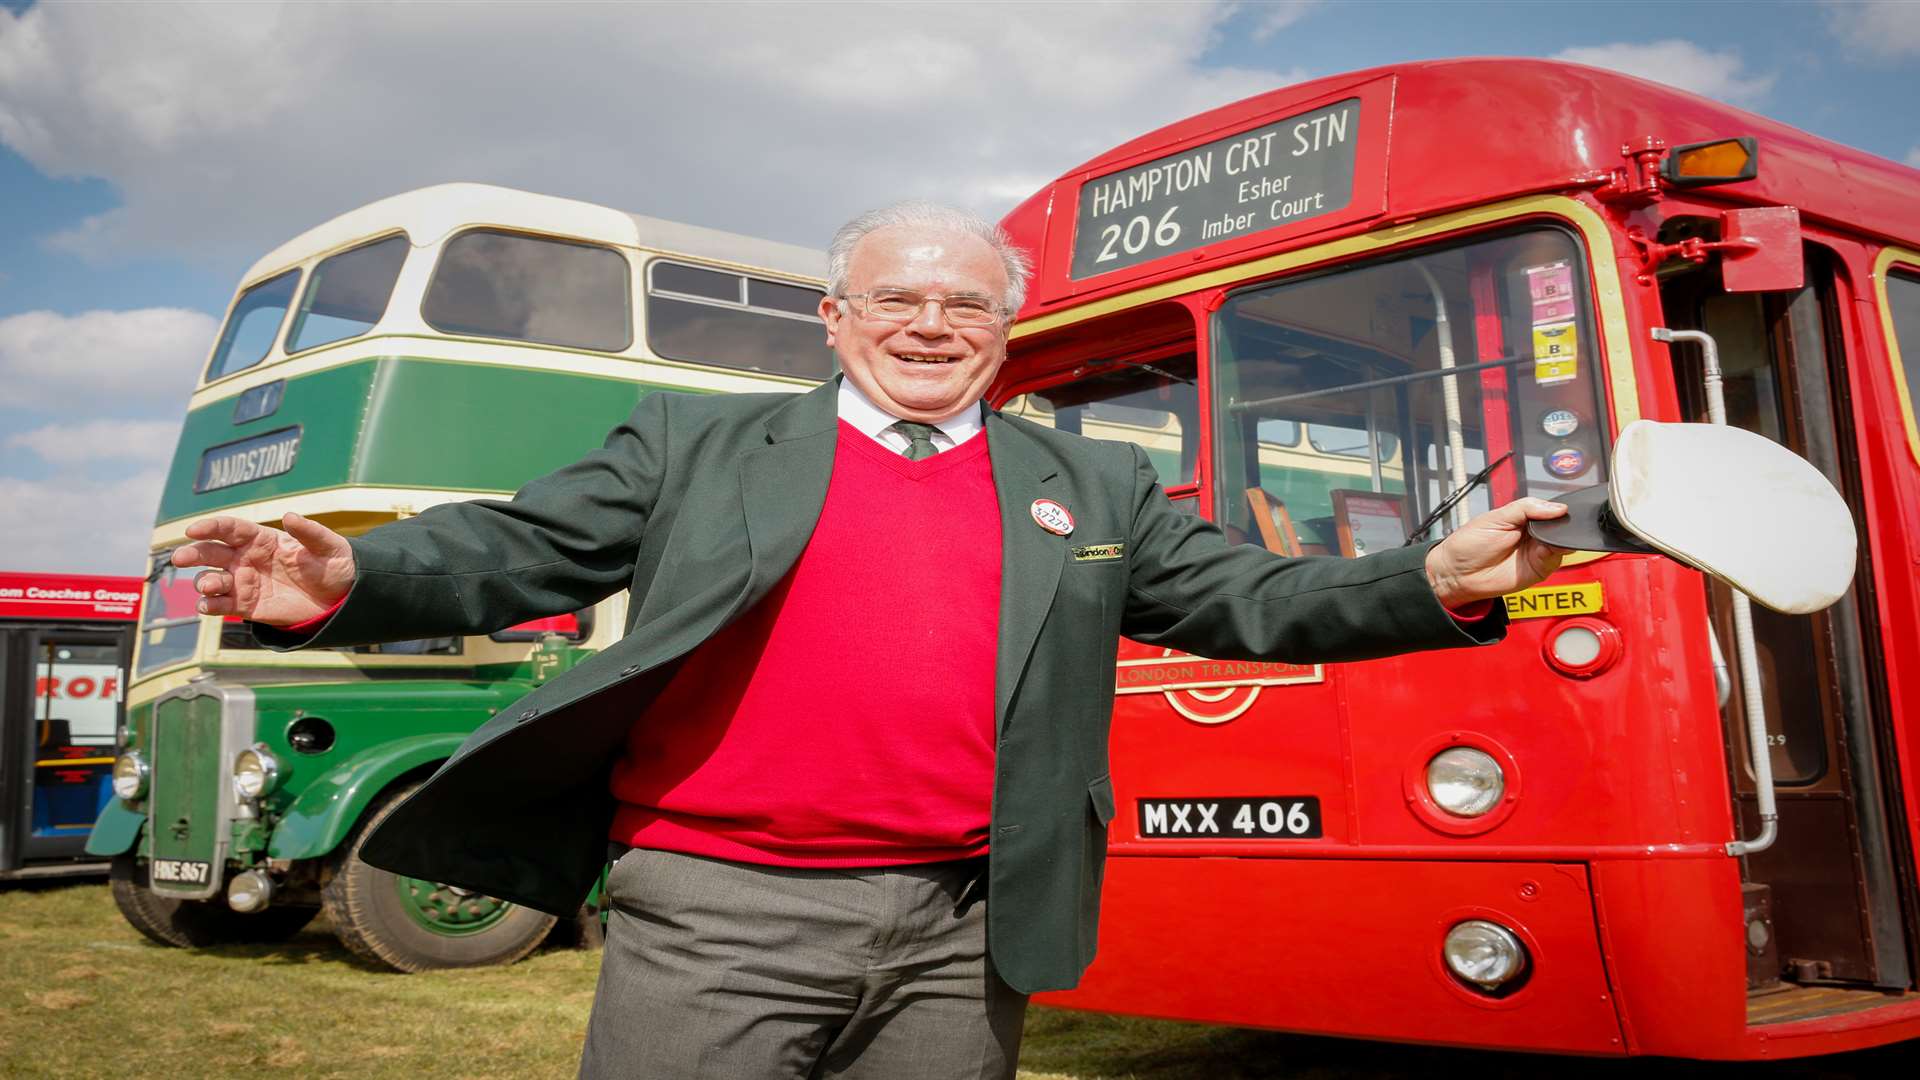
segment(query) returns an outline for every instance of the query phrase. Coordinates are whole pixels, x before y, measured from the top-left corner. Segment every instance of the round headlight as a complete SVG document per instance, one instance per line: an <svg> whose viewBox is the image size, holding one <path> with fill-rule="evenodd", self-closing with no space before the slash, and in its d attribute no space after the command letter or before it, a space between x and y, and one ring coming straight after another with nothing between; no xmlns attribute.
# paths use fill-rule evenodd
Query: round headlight
<svg viewBox="0 0 1920 1080"><path fill-rule="evenodd" d="M1527 970L1528 960L1525 948L1513 932L1497 923L1477 919L1462 922L1451 928L1445 937L1444 954L1448 969L1462 981L1485 992L1493 992L1521 977Z"/></svg>
<svg viewBox="0 0 1920 1080"><path fill-rule="evenodd" d="M251 799L258 798L273 790L279 778L279 767L277 761L264 744L258 744L237 754L233 770L233 782L236 792L243 797Z"/></svg>
<svg viewBox="0 0 1920 1080"><path fill-rule="evenodd" d="M1428 789L1435 803L1446 812L1461 817L1478 817L1497 807L1505 792L1505 778L1497 761L1482 750L1457 745L1438 754L1428 764L1426 777Z"/></svg>
<svg viewBox="0 0 1920 1080"><path fill-rule="evenodd" d="M116 758L112 771L112 788L117 797L130 802L140 798L147 792L150 770L143 756L137 751L125 751Z"/></svg>
<svg viewBox="0 0 1920 1080"><path fill-rule="evenodd" d="M273 881L266 873L258 869L251 869L236 875L229 881L227 892L228 903L234 911L249 914L263 910L271 901L274 890Z"/></svg>

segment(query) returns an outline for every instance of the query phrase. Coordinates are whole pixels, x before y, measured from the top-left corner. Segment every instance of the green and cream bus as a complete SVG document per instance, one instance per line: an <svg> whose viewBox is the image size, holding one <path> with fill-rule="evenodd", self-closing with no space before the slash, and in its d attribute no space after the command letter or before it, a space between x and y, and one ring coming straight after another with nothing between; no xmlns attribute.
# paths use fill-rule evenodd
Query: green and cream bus
<svg viewBox="0 0 1920 1080"><path fill-rule="evenodd" d="M272 524L294 510L350 536L450 500L501 496L596 447L644 394L663 389L692 392L805 391L834 370L818 315L823 252L498 187L454 183L404 193L340 215L267 254L245 274L211 350L162 492L112 799L94 827L87 850L113 859L113 896L127 920L155 941L179 947L287 938L323 910L353 952L400 970L508 962L534 949L555 926L553 917L462 890L378 871L354 857L362 836L485 719L624 632L625 594L572 615L483 635L284 655L261 649L238 621L196 614L191 574L168 564L190 521L215 512Z"/></svg>

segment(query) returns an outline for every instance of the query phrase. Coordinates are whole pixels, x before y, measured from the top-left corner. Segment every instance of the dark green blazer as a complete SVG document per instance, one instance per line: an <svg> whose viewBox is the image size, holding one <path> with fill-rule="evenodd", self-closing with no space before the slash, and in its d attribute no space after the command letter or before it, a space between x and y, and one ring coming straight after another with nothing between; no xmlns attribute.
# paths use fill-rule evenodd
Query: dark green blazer
<svg viewBox="0 0 1920 1080"><path fill-rule="evenodd" d="M597 451L502 500L450 503L353 539L358 579L341 609L310 639L257 627L263 642L281 648L487 633L527 619L579 609L625 587L631 594L628 634L619 642L537 689L474 732L430 781L377 829L361 852L375 866L465 887L555 913L575 911L602 869L612 808L607 775L628 730L685 655L767 594L801 555L824 503L837 440L836 382L802 395L648 395ZM1324 663L1498 640L1505 615L1462 626L1438 604L1423 576L1424 545L1358 558L1281 558L1256 547L1229 544L1217 528L1170 505L1140 448L1056 431L992 412L985 425L1002 520L1004 566L995 694L998 741L988 894L989 946L1000 974L1022 992L1072 987L1093 957L1107 826L1115 811L1107 754L1119 636L1213 657ZM1038 498L1064 504L1077 522L1066 538L1040 528L1029 513ZM1124 544L1117 560L1073 561L1073 545Z"/></svg>

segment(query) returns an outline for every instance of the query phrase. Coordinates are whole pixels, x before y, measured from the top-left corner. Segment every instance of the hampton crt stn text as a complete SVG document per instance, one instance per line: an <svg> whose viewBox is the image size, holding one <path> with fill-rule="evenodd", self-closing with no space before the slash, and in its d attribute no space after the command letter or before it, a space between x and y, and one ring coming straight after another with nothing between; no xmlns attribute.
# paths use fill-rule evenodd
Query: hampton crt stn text
<svg viewBox="0 0 1920 1080"><path fill-rule="evenodd" d="M1160 162L1134 174L1117 176L1098 185L1092 193L1091 210L1094 218L1126 210L1163 196L1173 195L1212 183L1216 152L1222 154L1224 175L1235 176L1271 168L1278 155L1299 158L1348 141L1352 110L1343 110L1302 121L1292 126L1290 141L1275 142L1280 130L1236 140L1223 148L1215 144L1170 161ZM1241 180L1238 192L1240 203L1286 194L1291 175ZM1298 200L1276 199L1275 220L1279 220L1312 210L1310 197ZM1309 204L1283 214L1277 207L1292 200Z"/></svg>

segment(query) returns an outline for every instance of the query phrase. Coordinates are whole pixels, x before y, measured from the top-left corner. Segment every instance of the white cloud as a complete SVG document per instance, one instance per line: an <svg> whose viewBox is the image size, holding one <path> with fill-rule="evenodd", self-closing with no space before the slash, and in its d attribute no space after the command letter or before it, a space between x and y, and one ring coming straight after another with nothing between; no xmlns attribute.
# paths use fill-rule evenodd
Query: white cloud
<svg viewBox="0 0 1920 1080"><path fill-rule="evenodd" d="M182 425L179 420L146 420L100 419L79 422L50 424L8 436L3 445L28 449L50 464L67 467L102 461L132 461L148 464L167 461L172 456Z"/></svg>
<svg viewBox="0 0 1920 1080"><path fill-rule="evenodd" d="M1916 168L1920 168L1920 146L1915 146L1908 151L1903 160L1908 165Z"/></svg>
<svg viewBox="0 0 1920 1080"><path fill-rule="evenodd" d="M1896 57L1920 54L1920 5L1907 0L1852 0L1842 3L1829 1L1827 5L1833 28L1841 40L1883 57Z"/></svg>
<svg viewBox="0 0 1920 1080"><path fill-rule="evenodd" d="M1258 14L1252 30L1252 37L1257 42L1266 42L1283 30L1297 23L1322 5L1322 0L1263 0L1254 6Z"/></svg>
<svg viewBox="0 0 1920 1080"><path fill-rule="evenodd" d="M218 320L201 312L167 307L122 311L92 311L70 316L38 310L0 318L0 405L12 409L43 409L78 415L95 415L115 404L142 405L170 412L181 410L214 337Z"/></svg>
<svg viewBox="0 0 1920 1080"><path fill-rule="evenodd" d="M1568 48L1554 54L1553 59L1601 67L1655 81L1735 105L1755 108L1765 99L1777 78L1774 74L1747 71L1738 50L1711 51L1683 39L1667 39L1645 43L1618 43Z"/></svg>
<svg viewBox="0 0 1920 1080"><path fill-rule="evenodd" d="M1300 73L1208 67L1200 62L1234 8L1223 3L994 5L964 19L937 5L890 8L884 21L853 5L258 5L40 5L0 17L0 139L49 175L105 177L123 194L123 206L60 235L58 246L99 259L163 252L242 265L292 235L356 205L409 188L455 179L501 183L818 247L854 211L901 197L944 197L998 215L1039 184L1107 148L1163 123L1295 80ZM1305 12L1296 5L1266 13L1273 29Z"/></svg>
<svg viewBox="0 0 1920 1080"><path fill-rule="evenodd" d="M0 550L0 569L130 575L144 573L153 517L165 474L157 467L112 480L95 482L68 477L36 482L0 476L0 521L6 521L6 543Z"/></svg>

